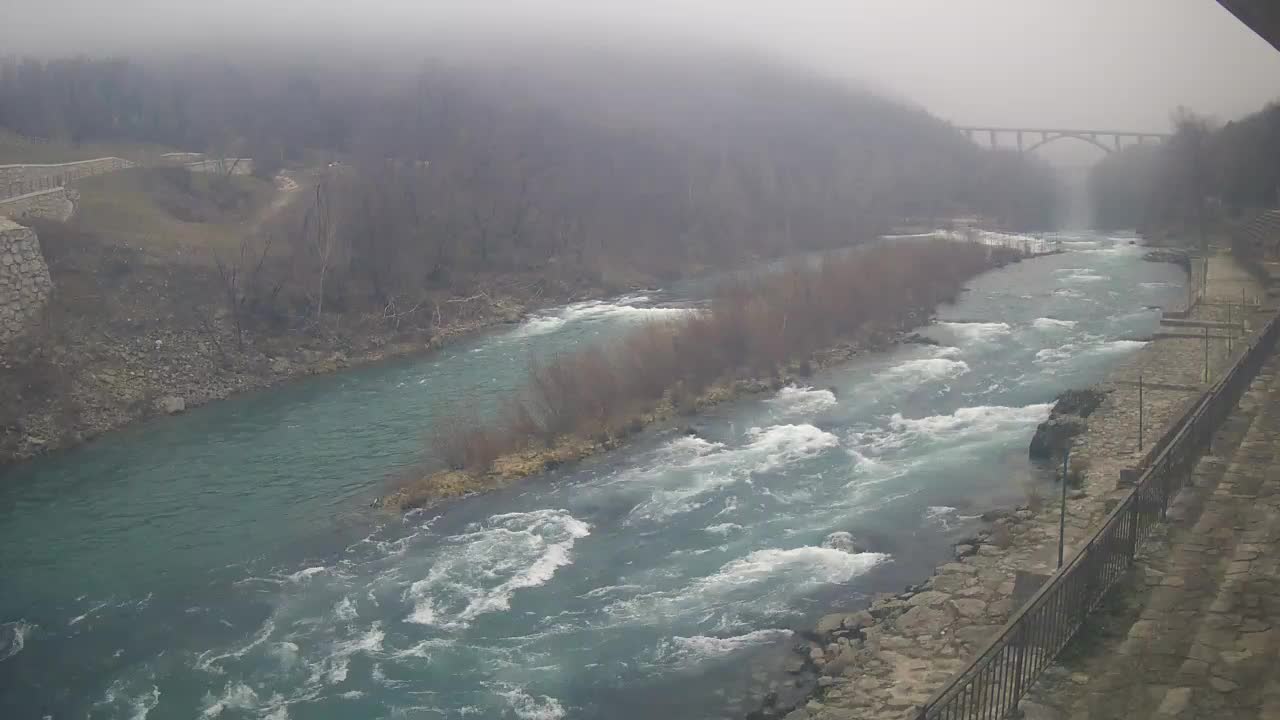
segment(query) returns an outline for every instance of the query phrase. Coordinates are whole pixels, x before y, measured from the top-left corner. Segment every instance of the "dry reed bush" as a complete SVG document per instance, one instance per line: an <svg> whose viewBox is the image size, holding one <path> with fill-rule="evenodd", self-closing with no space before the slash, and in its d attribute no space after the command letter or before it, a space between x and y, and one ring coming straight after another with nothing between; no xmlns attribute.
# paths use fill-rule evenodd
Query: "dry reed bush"
<svg viewBox="0 0 1280 720"><path fill-rule="evenodd" d="M857 339L869 330L899 330L911 324L918 313L954 297L967 279L1016 252L943 240L870 245L830 257L817 265L807 261L794 263L782 270L728 283L718 290L708 309L679 320L648 323L632 330L607 347L586 348L532 364L524 391L506 402L494 421L483 427L471 416L451 419L433 441L437 455L449 468L485 471L501 455L543 445L550 446L563 436L591 438L614 437L635 432L635 419L665 400L679 413L695 412L698 396L718 381L746 375L776 375L789 361L802 360L842 339Z"/></svg>
<svg viewBox="0 0 1280 720"><path fill-rule="evenodd" d="M1026 486L1026 507L1032 512L1038 514L1043 510L1046 504L1046 499L1041 487L1032 480Z"/></svg>

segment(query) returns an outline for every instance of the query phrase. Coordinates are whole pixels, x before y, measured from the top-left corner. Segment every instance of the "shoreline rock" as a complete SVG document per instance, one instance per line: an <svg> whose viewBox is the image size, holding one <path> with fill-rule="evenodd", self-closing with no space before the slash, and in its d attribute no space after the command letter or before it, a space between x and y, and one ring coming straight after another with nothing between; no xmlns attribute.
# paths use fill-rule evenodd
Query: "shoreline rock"
<svg viewBox="0 0 1280 720"><path fill-rule="evenodd" d="M1048 460L1060 456L1065 448L1069 446L1073 439L1088 430L1086 418L1096 410L1105 399L1107 392L1094 388L1066 390L1058 396L1048 418L1038 425L1035 433L1029 445L1028 454L1034 460Z"/></svg>

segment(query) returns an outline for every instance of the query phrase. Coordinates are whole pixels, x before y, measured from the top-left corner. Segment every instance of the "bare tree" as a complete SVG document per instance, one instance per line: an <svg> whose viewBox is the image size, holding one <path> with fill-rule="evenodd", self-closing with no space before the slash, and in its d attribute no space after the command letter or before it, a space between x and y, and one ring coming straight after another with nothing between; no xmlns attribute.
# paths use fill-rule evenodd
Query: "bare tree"
<svg viewBox="0 0 1280 720"><path fill-rule="evenodd" d="M326 279L335 258L336 242L337 235L332 217L332 209L328 193L328 180L323 180L317 183L313 205L307 212L304 220L302 233L317 264L317 281L315 294L313 298L314 308L314 319L318 323L322 318Z"/></svg>
<svg viewBox="0 0 1280 720"><path fill-rule="evenodd" d="M1214 128L1208 118L1198 115L1180 106L1173 114L1175 133L1168 143L1183 201L1190 205L1195 216L1200 247L1206 254L1208 249L1206 203L1210 180L1209 146Z"/></svg>
<svg viewBox="0 0 1280 720"><path fill-rule="evenodd" d="M264 265L270 249L271 241L269 236L265 238L260 253L251 253L252 238L247 235L240 240L237 257L231 262L226 261L214 250L212 254L217 270L226 305L235 331L237 352L243 352L243 337L246 314L256 300L255 296ZM210 326L211 334L216 335L216 328Z"/></svg>

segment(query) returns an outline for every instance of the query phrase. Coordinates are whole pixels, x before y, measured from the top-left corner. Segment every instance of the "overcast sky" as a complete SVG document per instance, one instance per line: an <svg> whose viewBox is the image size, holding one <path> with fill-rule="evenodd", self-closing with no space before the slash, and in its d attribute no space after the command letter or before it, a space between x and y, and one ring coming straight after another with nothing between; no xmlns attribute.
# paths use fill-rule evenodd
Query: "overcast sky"
<svg viewBox="0 0 1280 720"><path fill-rule="evenodd" d="M828 73L853 78L905 97L958 124L1016 124L1156 130L1167 128L1170 109L1181 104L1228 121L1280 97L1280 55L1212 0L651 0L627 2L608 0L135 0L0 0L0 52L119 52L144 47L202 44L214 37L269 39L304 34L341 53L395 45L411 48L430 46L430 37L473 38L477 45L501 46L500 33L548 34L606 44L615 38L656 36L746 45Z"/></svg>

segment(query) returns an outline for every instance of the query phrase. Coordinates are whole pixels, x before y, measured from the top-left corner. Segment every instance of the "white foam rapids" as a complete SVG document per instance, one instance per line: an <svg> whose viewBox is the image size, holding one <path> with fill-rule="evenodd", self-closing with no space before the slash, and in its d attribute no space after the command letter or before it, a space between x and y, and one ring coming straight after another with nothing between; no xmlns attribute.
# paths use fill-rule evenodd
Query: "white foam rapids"
<svg viewBox="0 0 1280 720"><path fill-rule="evenodd" d="M624 485L647 490L649 496L632 509L628 521L657 521L701 507L711 500L715 492L749 478L754 473L765 472L814 457L839 444L837 437L810 424L801 423L749 428L746 432L744 444L734 447L696 437L682 437L672 441L655 453L654 459L640 468L623 472L618 481Z"/></svg>
<svg viewBox="0 0 1280 720"><path fill-rule="evenodd" d="M480 615L508 610L513 594L522 589L537 587L546 583L558 569L572 562L571 552L576 541L590 534L590 527L563 510L546 510L497 515L471 527L468 532L447 538L427 576L411 584L405 595L414 607L408 618L409 622L451 629L465 628Z"/></svg>
<svg viewBox="0 0 1280 720"><path fill-rule="evenodd" d="M833 407L837 404L836 396L830 390L807 387L787 386L778 391L775 397L767 401L779 414L786 416L803 416L808 417Z"/></svg>

